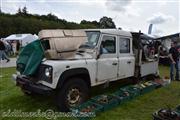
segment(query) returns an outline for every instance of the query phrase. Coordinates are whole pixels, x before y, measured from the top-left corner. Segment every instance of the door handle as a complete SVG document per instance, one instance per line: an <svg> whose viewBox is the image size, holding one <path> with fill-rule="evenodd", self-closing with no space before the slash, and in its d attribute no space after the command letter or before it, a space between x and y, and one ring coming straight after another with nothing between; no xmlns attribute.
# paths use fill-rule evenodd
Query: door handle
<svg viewBox="0 0 180 120"><path fill-rule="evenodd" d="M132 61L127 61L128 64L132 63L130 62Z"/></svg>
<svg viewBox="0 0 180 120"><path fill-rule="evenodd" d="M112 63L112 65L117 65L117 63Z"/></svg>

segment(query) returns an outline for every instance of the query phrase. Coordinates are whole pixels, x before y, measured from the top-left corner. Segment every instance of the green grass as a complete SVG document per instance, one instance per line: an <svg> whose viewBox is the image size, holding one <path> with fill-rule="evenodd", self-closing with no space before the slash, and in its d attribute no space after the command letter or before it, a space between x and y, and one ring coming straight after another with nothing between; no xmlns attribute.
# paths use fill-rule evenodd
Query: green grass
<svg viewBox="0 0 180 120"><path fill-rule="evenodd" d="M117 120L152 120L152 113L161 108L167 107L171 107L173 108L179 104L180 104L180 82L176 82L174 81L171 85L153 91L149 93L139 97L138 98L112 109L97 115L98 116L92 119L99 120L110 120L108 119ZM11 75L15 72L15 68L1 68L0 71L0 117L2 114L4 111L8 111L9 109L14 110L21 110L25 112L34 112L38 110L39 109L41 109L41 111L46 111L47 109L51 109L55 111L57 111L56 107L55 106L54 97L52 96L27 96L22 93L19 87L16 87L12 80L11 79ZM123 85L124 84L118 83L114 83L111 87L104 89L100 87L97 87L92 90L92 96L103 93L113 92ZM160 72L161 76L169 76L169 67L161 66L160 67ZM13 118L18 120L21 119L30 119L42 120L45 118ZM12 120L12 118L3 118L1 117L0 118L1 119L7 119Z"/></svg>

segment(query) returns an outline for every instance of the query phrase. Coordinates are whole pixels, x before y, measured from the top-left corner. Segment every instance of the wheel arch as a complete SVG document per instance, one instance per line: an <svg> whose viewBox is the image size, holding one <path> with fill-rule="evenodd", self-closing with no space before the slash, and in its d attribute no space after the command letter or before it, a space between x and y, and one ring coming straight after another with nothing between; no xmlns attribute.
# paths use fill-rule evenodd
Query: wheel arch
<svg viewBox="0 0 180 120"><path fill-rule="evenodd" d="M90 75L88 69L84 68L72 68L74 69L70 69L63 72L60 76L58 80L57 87L56 88L58 89L62 87L64 83L68 81L70 78L75 77L83 79L87 84L89 88L91 86L91 82Z"/></svg>

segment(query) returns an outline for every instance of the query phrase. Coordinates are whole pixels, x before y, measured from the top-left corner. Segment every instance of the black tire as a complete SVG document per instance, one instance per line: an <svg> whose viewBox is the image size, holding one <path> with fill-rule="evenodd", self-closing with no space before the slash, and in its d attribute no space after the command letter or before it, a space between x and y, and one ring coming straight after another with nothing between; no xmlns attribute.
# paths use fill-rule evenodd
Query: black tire
<svg viewBox="0 0 180 120"><path fill-rule="evenodd" d="M131 83L135 85L136 84L140 83L141 79L140 81L140 78L135 77L131 77Z"/></svg>
<svg viewBox="0 0 180 120"><path fill-rule="evenodd" d="M89 88L85 81L80 78L72 78L70 79L66 82L65 83L62 88L58 89L57 92L56 100L58 109L62 112L66 112L70 111L70 108L83 103L84 102L89 98ZM73 90L78 93L80 94L74 96L78 97L78 99L76 103L74 105L70 104L72 102L68 102L71 100L68 100L68 95L70 99L70 95L73 95L69 93L73 91ZM79 91L79 92L76 91L80 90Z"/></svg>
<svg viewBox="0 0 180 120"><path fill-rule="evenodd" d="M34 93L27 91L21 88L21 92L22 91L24 95L29 96L31 96L36 95Z"/></svg>

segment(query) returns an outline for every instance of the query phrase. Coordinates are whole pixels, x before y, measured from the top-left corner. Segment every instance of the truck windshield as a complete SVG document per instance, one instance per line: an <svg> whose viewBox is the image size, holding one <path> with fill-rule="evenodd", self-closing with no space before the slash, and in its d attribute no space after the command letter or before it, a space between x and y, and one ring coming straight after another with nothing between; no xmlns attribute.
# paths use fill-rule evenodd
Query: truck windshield
<svg viewBox="0 0 180 120"><path fill-rule="evenodd" d="M96 31L86 31L86 33L88 40L85 44L85 46L90 47L88 48L93 48L97 45L100 34L100 32Z"/></svg>

